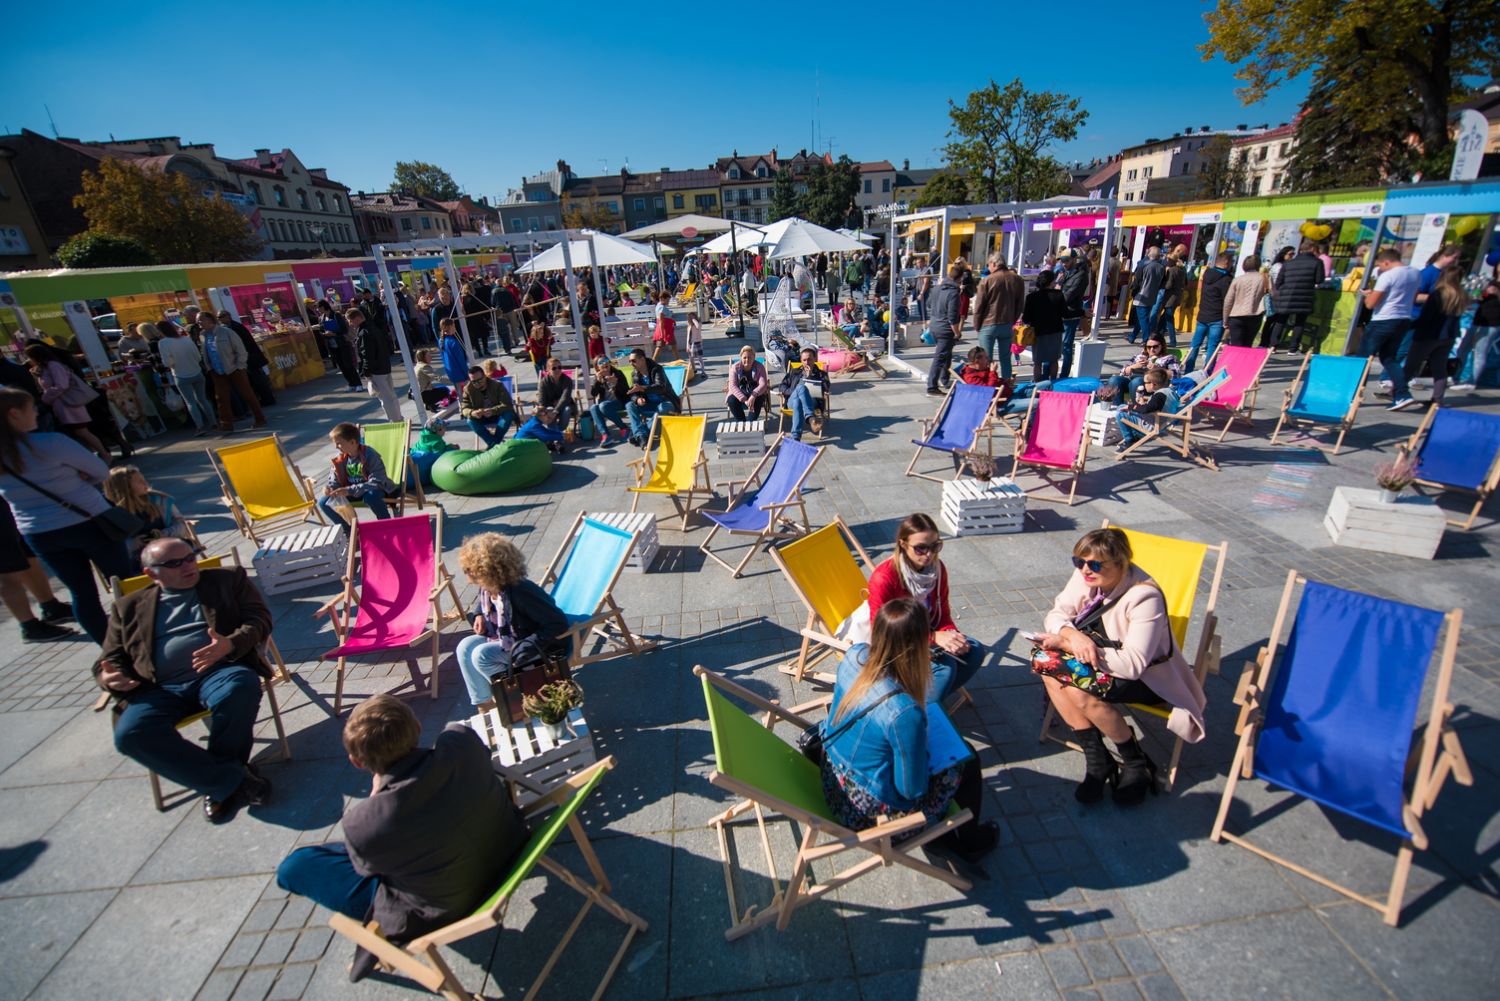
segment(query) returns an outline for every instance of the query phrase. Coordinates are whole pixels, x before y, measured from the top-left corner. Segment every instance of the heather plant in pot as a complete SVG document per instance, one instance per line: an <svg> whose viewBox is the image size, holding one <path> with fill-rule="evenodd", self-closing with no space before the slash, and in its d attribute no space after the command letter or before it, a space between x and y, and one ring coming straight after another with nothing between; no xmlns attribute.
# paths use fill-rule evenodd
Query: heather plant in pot
<svg viewBox="0 0 1500 1001"><path fill-rule="evenodd" d="M1403 449L1396 457L1377 466L1375 473L1376 484L1381 488L1381 500L1388 503L1394 503L1400 493L1410 486L1416 478L1416 466L1410 455Z"/></svg>

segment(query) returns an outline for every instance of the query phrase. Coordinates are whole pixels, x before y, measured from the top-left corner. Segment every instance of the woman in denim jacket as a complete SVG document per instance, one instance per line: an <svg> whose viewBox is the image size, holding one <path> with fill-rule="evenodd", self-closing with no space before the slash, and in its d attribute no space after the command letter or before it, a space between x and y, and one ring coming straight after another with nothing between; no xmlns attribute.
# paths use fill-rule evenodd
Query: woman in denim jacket
<svg viewBox="0 0 1500 1001"><path fill-rule="evenodd" d="M936 773L930 773L927 743L927 700L930 678L928 610L911 598L897 598L883 604L874 618L871 645L855 644L840 662L828 721L824 723L825 739L822 779L826 798L836 820L854 831L872 827L880 816L923 811L930 824L943 818L951 800L972 812L974 819L933 842L974 863L998 843L998 829L993 822L979 823L983 784L976 756Z"/></svg>

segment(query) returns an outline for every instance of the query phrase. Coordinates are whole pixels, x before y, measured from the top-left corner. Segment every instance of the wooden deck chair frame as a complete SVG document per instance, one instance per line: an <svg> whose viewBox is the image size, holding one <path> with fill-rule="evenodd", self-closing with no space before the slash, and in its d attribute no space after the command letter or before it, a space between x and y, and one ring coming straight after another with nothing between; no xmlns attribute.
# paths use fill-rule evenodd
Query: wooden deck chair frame
<svg viewBox="0 0 1500 1001"><path fill-rule="evenodd" d="M622 610L613 597L613 590L624 569L626 560L622 558L608 581L598 606L589 618L573 625L558 638L566 638L570 644L570 667L577 667L629 653L633 656L649 652L657 647L656 641L637 637L629 627ZM580 510L554 556L547 566L539 585L545 590L554 584L588 512ZM585 654L586 644L596 635L607 645L599 653ZM633 541L626 551L627 556L638 544L639 532L632 532Z"/></svg>
<svg viewBox="0 0 1500 1001"><path fill-rule="evenodd" d="M1066 497L1052 496L1040 491L1025 491L1028 498L1073 506L1078 483L1085 470L1090 437L1087 420L1083 420L1080 432L1080 443L1073 464L1070 468L1071 478ZM1010 477L1014 481L1022 463L1021 455L1025 451L1027 435L1039 395L1033 394L1030 398L1021 426L1015 433L1012 471ZM1061 493L1062 485L1054 481L1054 473L1048 471L1059 468L1026 462L1027 466L1033 466L1045 486L1054 487Z"/></svg>
<svg viewBox="0 0 1500 1001"><path fill-rule="evenodd" d="M449 1001L473 1001L479 996L465 990L437 949L501 926L514 892L496 901L488 901L476 912L400 946L384 937L376 921L365 924L335 912L328 921L333 930L374 955L383 969L402 975ZM585 901L553 949L523 1000L531 1001L546 982L589 911L596 906L627 926L627 932L591 998L598 1001L605 993L636 934L649 930L649 923L614 900L612 886L576 813L566 823L593 882L543 854L534 863L583 897ZM564 804L588 784L597 773L613 768L616 760L609 756L573 776L525 809L524 816L533 823L542 813Z"/></svg>
<svg viewBox="0 0 1500 1001"><path fill-rule="evenodd" d="M772 514L765 529L754 533L733 529L714 524L699 548L706 556L732 572L732 577L737 579L762 545L806 534L811 528L802 492L803 485L825 451L825 446L819 446L814 457L795 484L790 499L784 502L764 505ZM725 481L718 485L730 488L730 496L725 509L725 513L735 508L748 490L759 488L778 455L781 443L787 439L785 435L779 435L745 481ZM714 537L721 529L732 535L754 535L753 539L747 552L737 565L731 565L709 548ZM800 521L792 518L790 509L796 507L800 513ZM777 526L785 526L784 531Z"/></svg>
<svg viewBox="0 0 1500 1001"><path fill-rule="evenodd" d="M316 518L319 524L327 524L317 499L312 480L304 475L285 449L278 434L273 432L269 437L274 441L276 450L292 481L304 495L306 506L255 522L244 507L214 447L210 446L205 449L221 486L221 491L240 532L258 546L282 529L304 523L311 517Z"/></svg>
<svg viewBox="0 0 1500 1001"><path fill-rule="evenodd" d="M1220 673L1222 649L1222 637L1218 634L1216 606L1227 556L1227 540L1215 545L1206 545L1205 560L1213 559L1212 578L1196 644L1189 663L1201 687L1205 685L1208 674ZM1058 718L1054 707L1048 698L1038 742L1053 741L1082 752L1081 746L1074 741L1055 735L1054 726ZM1180 737L1173 736L1173 748L1163 786L1169 792L1174 786L1185 741ZM1158 707L1132 703L1127 705L1133 715L1153 716L1165 720L1171 713ZM1110 527L1110 521L1106 517L1100 527Z"/></svg>
<svg viewBox="0 0 1500 1001"><path fill-rule="evenodd" d="M1132 428L1143 433L1142 437L1117 454L1116 459L1124 459L1150 443L1158 443L1181 457L1215 471L1221 470L1212 454L1193 444L1193 420L1197 406L1205 394L1210 391L1211 379L1206 381L1185 394L1179 410L1171 414L1159 413L1150 415L1153 421L1149 424L1132 414L1129 423ZM1180 441L1176 440L1180 430Z"/></svg>
<svg viewBox="0 0 1500 1001"><path fill-rule="evenodd" d="M681 518L680 530L686 532L688 527L688 521L694 510L693 499L701 494L704 503L713 497L713 488L710 478L706 453L700 443L698 458L693 462L694 484L685 491L667 494ZM634 474L635 482L632 489L631 513L635 513L643 492L638 489L649 482L654 465L652 453L658 453L662 423L654 414L644 453L626 464Z"/></svg>
<svg viewBox="0 0 1500 1001"><path fill-rule="evenodd" d="M1305 445L1336 455L1340 452L1345 436L1352 427L1363 400L1364 394L1363 388L1367 380L1372 359L1367 356L1359 384L1361 390L1354 394L1350 407L1342 419L1337 422L1323 422L1300 417L1290 416L1288 412L1308 374L1313 355L1310 351L1305 355L1291 386L1284 390L1281 413L1270 439L1271 445L1282 444L1278 439L1283 427L1288 421L1310 432L1319 429L1339 428L1337 438L1331 447L1311 438Z"/></svg>
<svg viewBox="0 0 1500 1001"><path fill-rule="evenodd" d="M406 427L403 439L407 444L399 472L387 469L387 475L398 485L397 508L397 516L405 515L405 507L408 497L408 476L413 486L409 489L415 498L418 510L425 510L425 495L421 480L411 462L410 455L411 421L409 419L396 422L374 422L370 425L361 425L362 436L365 428L382 424L402 424Z"/></svg>
<svg viewBox="0 0 1500 1001"><path fill-rule="evenodd" d="M778 548L772 547L771 554L793 591L808 610L808 618L800 633L802 640L796 660L781 666L780 670L800 682L805 679L810 669L832 656L842 656L852 644L833 635L841 623L825 623L818 612L817 607L786 563ZM877 565L855 537L848 525L841 517L836 515L832 521L864 566L866 581ZM828 684L835 682L833 674L814 672L813 679Z"/></svg>
<svg viewBox="0 0 1500 1001"><path fill-rule="evenodd" d="M715 770L707 776L710 783L742 799L708 821L715 830L724 871L731 921L725 940L734 941L775 920L777 931L785 930L797 909L873 870L898 865L938 880L963 892L971 889L971 882L954 872L914 857L915 851L973 818L968 809L951 812L940 822L929 825L921 812L885 819L858 833ZM773 899L763 911L750 906L742 913L736 900L728 828L740 816L753 810L762 849L774 889ZM803 713L828 706L832 697L826 695L803 705L784 708L699 665L693 672L721 690L765 713L762 724L774 733L777 722L789 723L797 734L813 724ZM766 826L767 814L785 816L804 831L790 877L783 884L778 874ZM831 878L809 885L809 866L849 851L868 852L871 856L835 873Z"/></svg>
<svg viewBox="0 0 1500 1001"><path fill-rule="evenodd" d="M975 430L967 450L971 453L978 451L982 435L984 439L984 453L993 459L993 434L999 397L999 391L992 393L990 405L981 423ZM928 441L952 404L958 386L964 384L956 378L931 418L917 418L921 426L920 441ZM921 478L936 482L945 482L936 475L913 471L929 445L916 445L916 450L905 472L906 476ZM952 479L956 480L971 466L971 458L953 453L948 454L957 460Z"/></svg>
<svg viewBox="0 0 1500 1001"><path fill-rule="evenodd" d="M275 690L278 677L261 678L263 692L270 706L279 752L268 760L289 761L292 757L286 735ZM156 772L147 769L148 778L155 810L164 812L168 809L160 779ZM198 721L206 719L212 714L204 710L184 717L175 724L176 729L181 730ZM278 653L276 657L281 677L285 677L286 668Z"/></svg>
<svg viewBox="0 0 1500 1001"><path fill-rule="evenodd" d="M1216 411L1211 408L1204 411L1205 418L1217 414L1221 416L1224 422L1216 441L1222 444L1236 418L1252 425L1255 405L1264 371L1264 361L1253 381L1245 387L1239 404L1233 408L1225 408ZM1212 375L1217 357L1225 345L1221 343L1214 356L1210 358L1206 364L1206 370ZM1208 431L1200 431L1201 435L1207 436Z"/></svg>
<svg viewBox="0 0 1500 1001"><path fill-rule="evenodd" d="M1440 483L1419 478L1413 482L1419 493L1423 487L1436 492L1452 491L1475 495L1473 506L1464 518L1447 518L1447 524L1466 531L1472 528L1484 505L1500 487L1500 450L1497 450L1486 475L1477 489ZM1428 408L1421 421L1404 448L1406 455L1415 456L1422 441L1440 408L1433 406Z"/></svg>
<svg viewBox="0 0 1500 1001"><path fill-rule="evenodd" d="M822 442L830 440L830 436L826 433L832 418L832 408L833 382L830 374L829 390L821 398L823 404L820 410L815 408L814 416L810 417L808 430L815 440ZM792 413L785 399L775 407L778 415L777 434L787 433L787 426L792 417ZM800 367L801 361L788 362L788 370Z"/></svg>
<svg viewBox="0 0 1500 1001"><path fill-rule="evenodd" d="M694 415L691 398L691 384L694 375L690 357L690 346L684 349L683 359L676 361L661 364L664 369L670 366L682 367L685 371L683 389L679 395L681 406L681 413L690 416Z"/></svg>
<svg viewBox="0 0 1500 1001"><path fill-rule="evenodd" d="M1428 838L1419 822L1424 812L1432 807L1449 776L1462 786L1473 786L1474 778L1450 719L1456 707L1448 698L1463 615L1462 608L1453 609L1445 615L1433 698L1425 727L1420 727L1421 741L1408 761L1407 771L1412 783L1403 807L1404 822L1412 837L1401 840L1387 894L1383 900L1366 896L1224 829L1238 781L1252 778L1255 744L1262 721L1263 695L1270 689L1273 667L1282 646L1282 632L1287 625L1293 591L1307 580L1292 569L1288 575L1268 641L1245 667L1233 701L1242 706L1236 730L1240 738L1210 836L1215 843L1226 840L1381 913L1385 925L1397 927L1414 852L1428 848Z"/></svg>
<svg viewBox="0 0 1500 1001"><path fill-rule="evenodd" d="M861 371L872 371L883 380L889 377L889 371L880 364L877 353L860 349L856 341L840 326L835 325L831 329L832 336L841 347L857 356L857 361L852 365L847 365L838 375L852 376Z"/></svg>
<svg viewBox="0 0 1500 1001"><path fill-rule="evenodd" d="M424 642L430 643L430 661L427 688L432 699L437 699L439 692L439 669L441 634L446 625L464 618L464 611L451 574L443 563L442 537L444 511L441 505L435 505L434 511L428 515L434 520L434 581L428 596L431 608L428 628L412 640L409 646L413 648ZM314 612L315 616L329 615L340 646L346 642L360 599L355 583L355 565L359 550L358 538L359 522L351 523L346 572L342 580L345 589ZM340 655L336 667L336 684L333 716L341 716L348 655ZM452 611L444 612L442 606L444 592L452 604ZM413 685L418 685L417 671L413 669Z"/></svg>

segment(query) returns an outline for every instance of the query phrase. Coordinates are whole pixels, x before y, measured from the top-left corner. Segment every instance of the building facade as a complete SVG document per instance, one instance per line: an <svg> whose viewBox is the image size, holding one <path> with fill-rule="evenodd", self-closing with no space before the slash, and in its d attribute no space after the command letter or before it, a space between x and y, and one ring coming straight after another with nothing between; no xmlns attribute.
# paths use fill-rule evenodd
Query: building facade
<svg viewBox="0 0 1500 1001"><path fill-rule="evenodd" d="M562 194L567 183L573 177L571 169L565 161L557 160L554 169L523 178L520 189L511 189L497 207L503 228L508 235L559 229L562 225Z"/></svg>
<svg viewBox="0 0 1500 1001"><path fill-rule="evenodd" d="M860 184L855 196L855 203L860 211L862 219L868 219L870 212L880 206L889 204L894 198L898 172L892 163L886 160L859 163Z"/></svg>
<svg viewBox="0 0 1500 1001"><path fill-rule="evenodd" d="M351 197L359 237L367 248L381 244L445 238L456 235L447 209L438 201L400 191L372 193L358 192Z"/></svg>
<svg viewBox="0 0 1500 1001"><path fill-rule="evenodd" d="M1233 139L1231 147L1231 164L1238 164L1241 170L1240 188L1235 194L1254 196L1277 194L1289 191L1288 170L1296 136L1296 124L1284 123L1276 128Z"/></svg>
<svg viewBox="0 0 1500 1001"><path fill-rule="evenodd" d="M1209 144L1217 136L1228 136L1231 140L1250 135L1256 131L1243 126L1228 130L1203 126L1198 129L1177 133L1166 139L1151 139L1121 151L1119 192L1121 202L1155 202L1191 200L1199 196L1201 185L1197 178L1206 171L1210 160Z"/></svg>
<svg viewBox="0 0 1500 1001"><path fill-rule="evenodd" d="M909 208L921 195L930 179L942 171L937 168L910 168L910 160L903 160L902 166L896 173L893 183L892 202L896 204L903 204Z"/></svg>
<svg viewBox="0 0 1500 1001"><path fill-rule="evenodd" d="M13 167L14 152L0 145L0 272L38 269L51 265L52 257L39 221L23 183Z"/></svg>
<svg viewBox="0 0 1500 1001"><path fill-rule="evenodd" d="M483 198L476 200L464 194L459 200L438 202L448 211L452 231L456 235L475 236L501 233L500 213Z"/></svg>
<svg viewBox="0 0 1500 1001"><path fill-rule="evenodd" d="M667 218L691 214L718 216L721 209L720 173L712 168L701 170L663 170L660 174L660 185L664 199Z"/></svg>

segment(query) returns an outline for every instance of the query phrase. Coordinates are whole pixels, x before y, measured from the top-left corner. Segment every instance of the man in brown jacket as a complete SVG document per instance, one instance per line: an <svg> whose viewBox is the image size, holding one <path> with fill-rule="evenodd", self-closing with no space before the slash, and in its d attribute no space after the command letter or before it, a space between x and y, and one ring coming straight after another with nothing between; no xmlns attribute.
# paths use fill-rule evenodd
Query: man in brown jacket
<svg viewBox="0 0 1500 1001"><path fill-rule="evenodd" d="M1000 361L1003 379L1012 378L1012 328L1022 314L1026 292L1024 280L1007 266L1000 254L991 254L988 259L989 274L980 282L971 309L974 327L977 331L980 345L989 357Z"/></svg>
<svg viewBox="0 0 1500 1001"><path fill-rule="evenodd" d="M181 539L165 538L152 541L142 551L142 565L155 584L122 598L113 605L101 656L93 671L99 686L118 697L115 745L121 753L176 783L203 794L205 817L216 824L228 818L239 799L257 807L269 801L272 786L248 765L264 679L272 674L259 649L271 633L272 619L265 602L243 569L199 569L193 548ZM181 737L175 726L183 717L208 710L209 741L206 748Z"/></svg>

